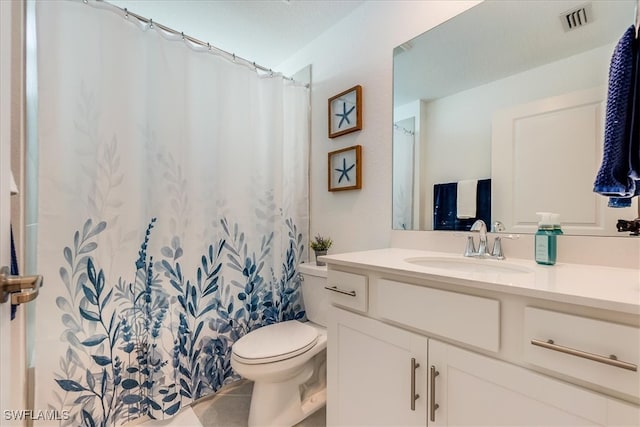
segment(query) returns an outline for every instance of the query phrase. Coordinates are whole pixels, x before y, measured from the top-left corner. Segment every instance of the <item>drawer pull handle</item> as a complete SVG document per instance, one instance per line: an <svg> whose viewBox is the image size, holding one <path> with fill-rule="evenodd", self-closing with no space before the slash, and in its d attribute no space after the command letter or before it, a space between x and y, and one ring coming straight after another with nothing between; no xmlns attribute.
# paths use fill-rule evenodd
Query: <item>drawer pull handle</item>
<svg viewBox="0 0 640 427"><path fill-rule="evenodd" d="M412 411L415 411L415 402L421 396L415 392L416 388L416 371L420 366L420 364L416 362L416 358L411 358L411 374L410 379L411 377L410 394L411 399L410 402L410 407Z"/></svg>
<svg viewBox="0 0 640 427"><path fill-rule="evenodd" d="M430 366L430 388L429 392L430 414L430 421L435 422L435 411L439 408L439 404L435 403L435 382L436 378L439 374L434 365Z"/></svg>
<svg viewBox="0 0 640 427"><path fill-rule="evenodd" d="M342 294L354 297L356 297L356 292L354 291L347 291L340 289L336 286L330 287L326 286L325 289Z"/></svg>
<svg viewBox="0 0 640 427"><path fill-rule="evenodd" d="M561 345L555 344L553 340L541 341L543 340L532 339L530 344L537 346L571 355L587 359L612 366L632 371L637 371L637 365L623 361L619 361L615 355L612 355L608 357L575 349Z"/></svg>

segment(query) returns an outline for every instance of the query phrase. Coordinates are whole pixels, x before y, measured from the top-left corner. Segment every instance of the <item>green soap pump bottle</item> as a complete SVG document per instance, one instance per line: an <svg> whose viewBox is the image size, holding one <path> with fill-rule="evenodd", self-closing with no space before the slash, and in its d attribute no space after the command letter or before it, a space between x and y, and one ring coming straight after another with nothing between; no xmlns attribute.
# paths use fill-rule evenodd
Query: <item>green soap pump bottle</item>
<svg viewBox="0 0 640 427"><path fill-rule="evenodd" d="M547 212L539 212L536 214L540 216L540 221L538 225L538 229L535 235L535 260L538 264L547 265L553 265L556 263L557 249L557 235L562 233L559 226L560 225L554 226L554 219L559 218L559 215Z"/></svg>
<svg viewBox="0 0 640 427"><path fill-rule="evenodd" d="M560 214L555 213L551 213L551 221L553 225L553 229L556 235L562 235L563 233L560 222Z"/></svg>

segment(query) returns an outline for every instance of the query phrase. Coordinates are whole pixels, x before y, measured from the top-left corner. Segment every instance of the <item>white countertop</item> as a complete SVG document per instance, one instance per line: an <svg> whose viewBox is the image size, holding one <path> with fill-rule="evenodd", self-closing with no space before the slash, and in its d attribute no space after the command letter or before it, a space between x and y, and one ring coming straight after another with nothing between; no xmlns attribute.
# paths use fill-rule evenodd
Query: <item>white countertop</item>
<svg viewBox="0 0 640 427"><path fill-rule="evenodd" d="M447 253L395 248L375 250L329 255L321 257L330 267L345 266L374 270L379 272L396 274L477 288L562 302L640 315L640 270L577 264L560 263L550 266L539 265L530 260L510 259L502 261L486 259L477 261L525 269L529 272L502 272L458 271L451 269L421 266L405 261L414 258L443 258L461 260L471 260L460 255Z"/></svg>

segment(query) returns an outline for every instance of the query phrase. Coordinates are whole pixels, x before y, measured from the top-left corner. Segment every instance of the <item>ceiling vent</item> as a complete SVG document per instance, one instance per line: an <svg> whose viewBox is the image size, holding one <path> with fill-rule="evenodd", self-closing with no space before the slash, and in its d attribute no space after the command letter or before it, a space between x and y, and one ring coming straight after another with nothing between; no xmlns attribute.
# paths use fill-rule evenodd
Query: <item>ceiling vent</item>
<svg viewBox="0 0 640 427"><path fill-rule="evenodd" d="M579 8L570 10L562 14L560 17L565 32L584 26L593 21L592 10L591 3L579 7Z"/></svg>

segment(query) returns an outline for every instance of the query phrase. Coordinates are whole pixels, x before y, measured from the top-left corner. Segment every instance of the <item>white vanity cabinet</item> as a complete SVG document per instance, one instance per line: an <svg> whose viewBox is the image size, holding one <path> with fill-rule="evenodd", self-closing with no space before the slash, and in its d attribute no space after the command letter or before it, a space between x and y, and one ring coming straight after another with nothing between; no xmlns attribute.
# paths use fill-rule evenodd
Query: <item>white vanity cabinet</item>
<svg viewBox="0 0 640 427"><path fill-rule="evenodd" d="M434 403L429 405L430 425L439 426L639 426L638 408L577 386L557 380L503 361L488 357L431 339L429 343L429 365L437 375L429 374L429 382L432 386ZM431 409L437 405L436 411Z"/></svg>
<svg viewBox="0 0 640 427"><path fill-rule="evenodd" d="M330 321L328 327L327 361L330 378L328 384L328 403L327 424L337 426L425 426L427 422L427 338L341 309L335 309L330 312Z"/></svg>
<svg viewBox="0 0 640 427"><path fill-rule="evenodd" d="M368 267L360 262L356 253L353 264L343 261L333 264L328 256L328 285L332 303L328 326L328 366L327 426L640 426L640 375L637 370L640 359L640 310L624 308L619 312L594 299L586 302L592 306L573 303L538 298L492 284L475 288L472 282L407 271L406 277L400 269ZM533 340L554 341L578 350L574 355L531 344ZM605 360L584 359L586 353L603 355Z"/></svg>

